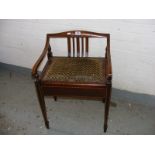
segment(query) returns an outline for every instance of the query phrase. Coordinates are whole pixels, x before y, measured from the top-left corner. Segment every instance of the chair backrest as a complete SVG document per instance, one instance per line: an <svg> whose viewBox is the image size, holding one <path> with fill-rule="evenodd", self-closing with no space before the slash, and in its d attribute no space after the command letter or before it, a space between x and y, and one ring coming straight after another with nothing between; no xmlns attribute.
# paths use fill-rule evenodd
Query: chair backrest
<svg viewBox="0 0 155 155"><path fill-rule="evenodd" d="M51 34L47 34L48 41L51 38L67 38L68 52L68 57L72 57L70 56L76 57L74 56L81 57L79 56L84 57L85 54L85 57L88 57L89 51L89 38L105 38L107 39L107 43L106 50L107 52L107 49L110 49L110 34L106 33L99 33L87 31L77 30L73 30L75 31L68 31L59 33Z"/></svg>

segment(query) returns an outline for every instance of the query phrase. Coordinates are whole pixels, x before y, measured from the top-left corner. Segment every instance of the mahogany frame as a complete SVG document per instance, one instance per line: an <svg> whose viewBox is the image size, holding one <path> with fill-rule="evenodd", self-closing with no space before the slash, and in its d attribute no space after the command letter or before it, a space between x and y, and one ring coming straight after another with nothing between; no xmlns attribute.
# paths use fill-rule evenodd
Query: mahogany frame
<svg viewBox="0 0 155 155"><path fill-rule="evenodd" d="M74 31L68 31L59 33L51 34L47 34L46 39L46 43L42 53L34 65L32 69L32 76L34 79L37 94L41 109L45 123L46 128L50 129L49 128L49 122L47 116L45 102L44 97L47 96L53 96L56 102L58 96L75 96L90 97L101 98L105 103L104 125L104 132L108 131L107 130L108 124L107 126L109 112L110 102L111 97L112 79L112 67L111 63L110 46L110 34L106 33L99 33L87 31L76 30ZM67 39L68 49L68 57L71 57L71 52L73 57L75 57L75 44L76 42L77 52L77 57L80 57L80 48L81 50L81 57L83 57L85 51L85 56L88 57L89 47L89 38L106 38L107 40L107 45L105 51L105 82L101 84L87 83L89 84L83 84L63 82L44 82L42 79L43 72L42 71L39 75L38 69L47 54L48 60L45 66L45 69L51 61L52 62L53 55L51 49L50 42L48 41L53 38L65 38ZM81 38L81 44L79 42L79 38ZM74 49L71 49L71 41L72 43L72 48ZM84 38L85 40L85 47L84 44Z"/></svg>

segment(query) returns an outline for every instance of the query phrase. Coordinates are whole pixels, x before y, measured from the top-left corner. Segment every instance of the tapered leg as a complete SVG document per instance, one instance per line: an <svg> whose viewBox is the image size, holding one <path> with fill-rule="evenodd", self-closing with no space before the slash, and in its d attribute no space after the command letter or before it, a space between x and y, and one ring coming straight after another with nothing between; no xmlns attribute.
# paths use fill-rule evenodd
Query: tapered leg
<svg viewBox="0 0 155 155"><path fill-rule="evenodd" d="M105 105L105 110L104 123L104 132L106 132L107 131L108 123L109 107L110 107L111 91L111 85L108 85L107 88L106 98Z"/></svg>
<svg viewBox="0 0 155 155"><path fill-rule="evenodd" d="M56 102L57 100L57 96L55 96L53 97Z"/></svg>
<svg viewBox="0 0 155 155"><path fill-rule="evenodd" d="M43 96L39 82L40 81L35 81L36 90L39 102L41 109L45 124L46 128L49 129L49 122L47 118L46 105L45 106L44 96Z"/></svg>

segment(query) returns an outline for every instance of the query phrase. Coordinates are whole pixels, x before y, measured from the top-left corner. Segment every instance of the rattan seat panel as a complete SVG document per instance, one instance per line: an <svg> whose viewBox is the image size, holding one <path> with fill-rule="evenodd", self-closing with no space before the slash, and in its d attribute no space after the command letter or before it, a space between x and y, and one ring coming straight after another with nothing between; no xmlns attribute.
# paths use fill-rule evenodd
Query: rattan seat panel
<svg viewBox="0 0 155 155"><path fill-rule="evenodd" d="M88 83L103 83L104 79L104 58L77 58L59 57L54 57L53 56L52 61L47 68L43 77L43 80L46 81L54 81L69 82Z"/></svg>

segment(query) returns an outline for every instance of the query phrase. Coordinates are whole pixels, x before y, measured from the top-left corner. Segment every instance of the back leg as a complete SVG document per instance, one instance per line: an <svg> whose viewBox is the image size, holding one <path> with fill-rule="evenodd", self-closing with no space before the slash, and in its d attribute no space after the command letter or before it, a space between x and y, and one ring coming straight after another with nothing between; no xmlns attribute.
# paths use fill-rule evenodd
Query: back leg
<svg viewBox="0 0 155 155"><path fill-rule="evenodd" d="M55 96L53 97L56 102L57 100L57 96Z"/></svg>

